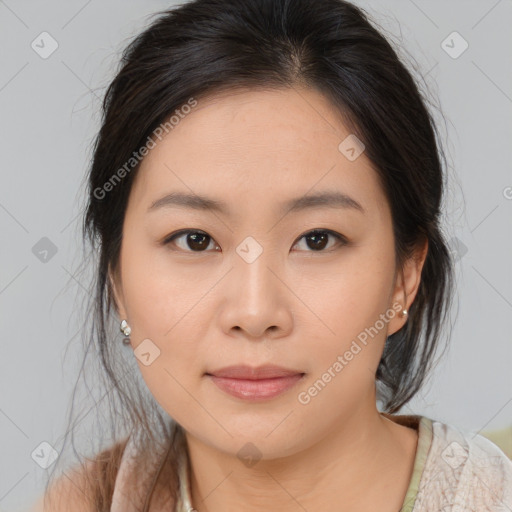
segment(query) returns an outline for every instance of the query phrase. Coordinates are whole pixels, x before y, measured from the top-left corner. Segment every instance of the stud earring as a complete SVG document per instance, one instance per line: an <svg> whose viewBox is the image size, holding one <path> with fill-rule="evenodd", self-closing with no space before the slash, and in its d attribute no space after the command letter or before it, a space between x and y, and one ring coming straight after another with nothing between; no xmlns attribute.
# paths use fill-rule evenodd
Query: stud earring
<svg viewBox="0 0 512 512"><path fill-rule="evenodd" d="M128 345L130 344L130 340L129 337L131 333L131 329L126 320L123 319L120 325L120 329L122 333L123 333L125 337L123 340L123 344Z"/></svg>
<svg viewBox="0 0 512 512"><path fill-rule="evenodd" d="M407 309L403 309L401 313L403 317L405 317L409 314L408 313Z"/></svg>
<svg viewBox="0 0 512 512"><path fill-rule="evenodd" d="M122 320L121 324L120 325L120 329L123 333L125 336L129 336L131 333L131 329L128 324L126 320Z"/></svg>

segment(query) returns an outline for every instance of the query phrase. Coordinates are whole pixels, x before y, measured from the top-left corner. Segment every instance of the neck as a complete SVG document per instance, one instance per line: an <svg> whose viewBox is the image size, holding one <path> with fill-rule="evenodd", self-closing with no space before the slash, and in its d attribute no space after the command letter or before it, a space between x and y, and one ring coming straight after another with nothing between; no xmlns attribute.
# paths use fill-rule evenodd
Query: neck
<svg viewBox="0 0 512 512"><path fill-rule="evenodd" d="M368 511L382 508L383 503L392 511L399 510L402 505L412 473L417 444L417 435L416 431L389 420L374 410L360 410L325 434L315 444L285 457L273 458L262 458L250 468L244 465L237 455L220 451L186 432L191 469L191 491L192 505L197 512L279 510L283 512L295 512L300 509L333 511L346 510Z"/></svg>

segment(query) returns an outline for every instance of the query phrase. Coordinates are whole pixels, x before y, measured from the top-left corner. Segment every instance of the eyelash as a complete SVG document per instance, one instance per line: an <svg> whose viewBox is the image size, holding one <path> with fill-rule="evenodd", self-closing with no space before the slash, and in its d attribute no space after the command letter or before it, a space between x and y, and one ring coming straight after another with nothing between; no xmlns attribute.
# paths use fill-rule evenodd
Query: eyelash
<svg viewBox="0 0 512 512"><path fill-rule="evenodd" d="M327 229L315 229L302 234L293 245L295 246L301 240L306 237L312 235L325 233L330 235L337 239L341 243L340 246L346 246L349 242L344 236L334 231ZM205 235L213 241L215 240L202 230L181 230L166 237L162 243L162 245L168 245L176 239L184 235L192 233ZM316 251L312 250L307 250L304 252L319 253L329 253L338 248L324 249ZM196 253L200 254L201 253L207 252L206 250L200 251L185 250L184 252Z"/></svg>

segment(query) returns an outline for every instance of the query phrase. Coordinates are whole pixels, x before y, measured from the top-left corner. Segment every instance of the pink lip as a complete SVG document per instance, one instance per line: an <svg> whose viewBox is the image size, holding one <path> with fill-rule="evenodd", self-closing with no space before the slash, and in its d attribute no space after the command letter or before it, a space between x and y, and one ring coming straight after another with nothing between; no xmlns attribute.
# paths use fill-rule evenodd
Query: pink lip
<svg viewBox="0 0 512 512"><path fill-rule="evenodd" d="M253 401L269 399L282 393L295 385L304 375L305 373L276 366L266 366L255 368L247 366L230 366L207 374L218 387L225 392L235 397Z"/></svg>

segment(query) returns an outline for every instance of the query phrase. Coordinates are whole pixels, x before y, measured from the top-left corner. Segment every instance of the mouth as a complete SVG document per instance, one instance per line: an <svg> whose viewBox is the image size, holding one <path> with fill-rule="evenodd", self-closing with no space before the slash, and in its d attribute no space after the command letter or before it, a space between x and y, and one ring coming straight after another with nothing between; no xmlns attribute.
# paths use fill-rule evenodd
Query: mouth
<svg viewBox="0 0 512 512"><path fill-rule="evenodd" d="M228 367L205 374L219 389L228 394L237 398L253 401L261 401L270 399L282 394L298 384L305 377L305 372L271 365L256 368L243 365Z"/></svg>

